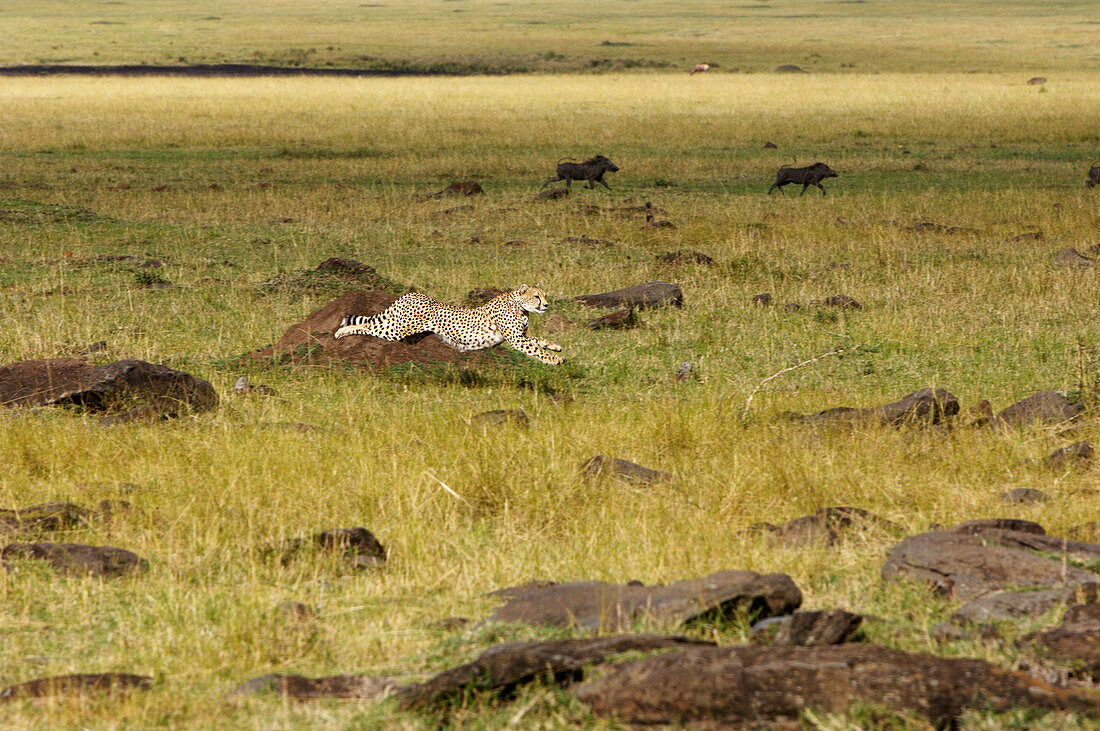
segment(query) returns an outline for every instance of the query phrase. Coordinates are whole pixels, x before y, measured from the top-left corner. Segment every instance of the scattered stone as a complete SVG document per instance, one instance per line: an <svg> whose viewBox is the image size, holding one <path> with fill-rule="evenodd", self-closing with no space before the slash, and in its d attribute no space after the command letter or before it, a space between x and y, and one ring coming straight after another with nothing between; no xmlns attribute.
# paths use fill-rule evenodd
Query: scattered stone
<svg viewBox="0 0 1100 731"><path fill-rule="evenodd" d="M838 294L826 298L822 300L812 300L810 304L823 306L834 307L845 309L862 309L862 305L854 299L846 295Z"/></svg>
<svg viewBox="0 0 1100 731"><path fill-rule="evenodd" d="M113 577L146 572L149 567L148 561L128 550L107 546L93 546L80 544L44 542L40 543L10 543L0 551L0 565L10 569L9 560L37 560L46 561L57 571L73 575L89 575L103 577Z"/></svg>
<svg viewBox="0 0 1100 731"><path fill-rule="evenodd" d="M593 238L586 236L569 236L562 239L562 243L568 243L581 244L593 246L615 246L614 242L607 240Z"/></svg>
<svg viewBox="0 0 1100 731"><path fill-rule="evenodd" d="M977 229L967 227L955 226L951 226L925 221L906 226L905 228L912 231L923 232L931 232L952 234L969 233L978 233Z"/></svg>
<svg viewBox="0 0 1100 731"><path fill-rule="evenodd" d="M774 143L769 141L764 143L763 148L764 149L778 149L778 146Z"/></svg>
<svg viewBox="0 0 1100 731"><path fill-rule="evenodd" d="M369 530L361 527L354 527L319 532L307 539L286 539L276 546L265 550L266 555L274 555L285 565L309 548L325 551L338 552L356 569L375 568L383 566L387 559L386 549Z"/></svg>
<svg viewBox="0 0 1100 731"><path fill-rule="evenodd" d="M1046 77L1031 77L1027 82L1028 85L1041 85L1047 83Z"/></svg>
<svg viewBox="0 0 1100 731"><path fill-rule="evenodd" d="M1048 501L1049 497L1041 491L1033 488L1017 488L1001 494L1000 498L1004 502L1014 504L1031 504Z"/></svg>
<svg viewBox="0 0 1100 731"><path fill-rule="evenodd" d="M793 313L801 311L803 309L801 304L795 303L785 303L783 307L783 312L788 313Z"/></svg>
<svg viewBox="0 0 1100 731"><path fill-rule="evenodd" d="M453 182L441 191L431 195L437 198L447 195L458 195L465 196L480 195L484 192L481 186L475 180L469 180L462 182Z"/></svg>
<svg viewBox="0 0 1100 731"><path fill-rule="evenodd" d="M881 406L861 409L846 407L833 408L811 415L791 414L792 419L808 423L831 423L896 425L920 423L937 424L959 413L959 403L954 395L942 388L925 388L906 395L899 400Z"/></svg>
<svg viewBox="0 0 1100 731"><path fill-rule="evenodd" d="M581 679L586 667L602 663L615 655L627 652L644 652L686 646L714 646L711 642L676 636L642 635L620 635L587 639L571 639L504 643L491 647L472 662L446 671L422 683L406 686L397 691L399 707L407 710L433 707L473 691L496 691L499 695L508 696L519 686L541 678L551 678L562 684Z"/></svg>
<svg viewBox="0 0 1100 731"><path fill-rule="evenodd" d="M477 307L486 303L498 296L505 294L504 290L493 287L480 287L472 290L467 294L464 302L464 306L470 308Z"/></svg>
<svg viewBox="0 0 1100 731"><path fill-rule="evenodd" d="M683 300L683 295L679 286L671 283L655 281L605 293L581 295L572 298L590 307L634 307L639 309L670 304L682 308Z"/></svg>
<svg viewBox="0 0 1100 731"><path fill-rule="evenodd" d="M965 604L952 614L951 620L959 624L967 622L976 624L1000 620L1012 620L1024 617L1037 617L1055 608L1069 605L1096 602L1100 584L1086 584L1076 587L1067 587L1034 591L999 591L973 600Z"/></svg>
<svg viewBox="0 0 1100 731"><path fill-rule="evenodd" d="M317 678L311 678L295 675L267 674L250 680L240 685L228 694L230 698L261 694L273 693L298 701L303 701L327 698L365 700L377 700L387 697L403 686L396 678L382 676L340 675Z"/></svg>
<svg viewBox="0 0 1100 731"><path fill-rule="evenodd" d="M672 265L695 264L709 266L714 266L715 262L712 258L700 252L692 250L681 249L674 252L670 252L657 257L657 261L663 264Z"/></svg>
<svg viewBox="0 0 1100 731"><path fill-rule="evenodd" d="M773 297L770 293L765 292L753 296L752 300L752 304L759 307L767 307L771 305Z"/></svg>
<svg viewBox="0 0 1100 731"><path fill-rule="evenodd" d="M534 196L534 201L540 201L555 200L565 198L570 195L570 190L567 188L556 188L543 191Z"/></svg>
<svg viewBox="0 0 1100 731"><path fill-rule="evenodd" d="M693 366L690 361L682 362L675 373L675 379L678 381L685 381L691 379L693 376Z"/></svg>
<svg viewBox="0 0 1100 731"><path fill-rule="evenodd" d="M435 334L411 336L402 341L393 342L370 336L347 337L337 340L331 337L345 314L374 315L389 307L398 298L388 292L355 290L348 292L309 314L305 320L290 327L274 345L253 352L250 356L256 359L287 359L292 362L325 363L348 363L365 368L380 368L412 362L438 368L442 364L454 364L458 366L474 366L499 362L502 357L486 350L462 353L451 347Z"/></svg>
<svg viewBox="0 0 1100 731"><path fill-rule="evenodd" d="M592 330L611 329L632 329L638 327L640 324L635 314L633 307L620 309L591 320L585 323L585 327Z"/></svg>
<svg viewBox="0 0 1100 731"><path fill-rule="evenodd" d="M775 73L809 73L796 65L792 64L783 64L775 68Z"/></svg>
<svg viewBox="0 0 1100 731"><path fill-rule="evenodd" d="M1074 676L1093 676L1100 672L1100 622L1067 623L1047 630L1030 633L1021 638L1017 644L1024 649L1029 649L1044 660L1053 661L1071 666Z"/></svg>
<svg viewBox="0 0 1100 731"><path fill-rule="evenodd" d="M1095 260L1084 255L1074 248L1070 248L1057 254L1053 261L1053 266L1064 267L1090 267L1095 264Z"/></svg>
<svg viewBox="0 0 1100 731"><path fill-rule="evenodd" d="M375 268L355 260L337 257L332 257L320 263L313 271L320 273L328 273L348 276L356 278L376 275L377 272Z"/></svg>
<svg viewBox="0 0 1100 731"><path fill-rule="evenodd" d="M1041 241L1044 237L1042 231L1035 231L1033 232L1027 232L1019 234L1008 239L1007 242L1036 241Z"/></svg>
<svg viewBox="0 0 1100 731"><path fill-rule="evenodd" d="M798 517L770 529L765 528L775 539L788 547L831 547L837 545L845 532L853 528L872 526L893 531L899 530L897 526L890 522L861 509L850 507L823 507L817 509L813 515Z"/></svg>
<svg viewBox="0 0 1100 731"><path fill-rule="evenodd" d="M950 528L950 532L973 535L982 533L989 530L998 530L1019 532L1037 535L1046 535L1045 529L1038 523L1026 520L1009 518L992 518L967 521Z"/></svg>
<svg viewBox="0 0 1100 731"><path fill-rule="evenodd" d="M1070 587L1100 583L1100 576L1060 561L1042 557L1026 550L986 544L998 531L988 531L977 535L943 532L932 532L906 538L889 552L881 573L886 580L903 578L930 583L935 592L969 600L997 590L1031 587L1047 588ZM1046 538L1032 534L1000 531L1002 538L1006 533L1019 540ZM1062 539L1054 539L1061 545Z"/></svg>
<svg viewBox="0 0 1100 731"><path fill-rule="evenodd" d="M79 405L91 411L123 411L137 402L163 416L176 416L185 405L198 412L210 411L218 407L218 395L209 382L171 368L138 360L122 360L103 366L93 366L81 359L57 358L51 359L19 362L0 367L0 406Z"/></svg>
<svg viewBox="0 0 1100 731"><path fill-rule="evenodd" d="M1054 451L1043 460L1043 465L1051 469L1062 470L1075 467L1084 468L1090 465L1094 456L1094 449L1090 443L1085 441L1079 441Z"/></svg>
<svg viewBox="0 0 1100 731"><path fill-rule="evenodd" d="M575 694L599 716L627 725L690 725L697 721L711 727L755 728L782 722L798 723L808 708L820 713L845 713L856 705L885 704L892 710L919 714L940 727L950 727L966 708L1003 711L1018 707L1078 712L1094 718L1100 707L1100 696L1095 691L1061 689L1019 672L1004 671L983 660L939 657L859 644L814 647L745 645L741 646L684 648L618 665L613 672L578 687Z"/></svg>
<svg viewBox="0 0 1100 731"><path fill-rule="evenodd" d="M1072 402L1059 392L1051 390L1037 393L1010 406L998 413L990 423L995 426L1020 428L1034 425L1057 424L1073 420L1084 408L1079 402Z"/></svg>
<svg viewBox="0 0 1100 731"><path fill-rule="evenodd" d="M798 608L802 600L801 592L790 578L783 574L761 574L751 571L724 571L700 578L647 587L635 584L618 585L595 581L567 583L533 583L492 592L491 596L499 597L506 602L489 617L489 621L578 629L585 631L630 631L636 623L660 627L679 626L698 618L714 618L746 614L755 618L787 614Z"/></svg>
<svg viewBox="0 0 1100 731"><path fill-rule="evenodd" d="M472 426L476 426L484 428L502 426L510 424L521 427L526 427L529 423L529 418L525 412L521 409L499 409L480 413L471 417L470 422Z"/></svg>
<svg viewBox="0 0 1100 731"><path fill-rule="evenodd" d="M509 247L516 247L514 248L524 247L528 245L526 241L520 240L509 240L505 241L503 245Z"/></svg>
<svg viewBox="0 0 1100 731"><path fill-rule="evenodd" d="M0 536L10 536L14 534L30 535L74 529L90 524L92 517L91 511L73 503L59 502L30 506L26 508L11 510L0 510Z"/></svg>
<svg viewBox="0 0 1100 731"><path fill-rule="evenodd" d="M757 623L751 630L751 640L761 644L813 646L842 644L850 640L862 624L863 616L839 609L831 610L797 611L790 615L771 618Z"/></svg>
<svg viewBox="0 0 1100 731"><path fill-rule="evenodd" d="M641 466L635 463L620 459L601 455L596 455L582 465L581 470L586 476L593 477L603 474L625 481L644 484L654 484L671 482L674 478L671 474Z"/></svg>
<svg viewBox="0 0 1100 731"><path fill-rule="evenodd" d="M576 325L570 320L564 316L557 313L553 313L546 316L540 329L547 334L555 334L568 331L576 328Z"/></svg>
<svg viewBox="0 0 1100 731"><path fill-rule="evenodd" d="M0 703L26 698L38 698L54 696L77 697L88 695L110 695L134 689L147 690L152 687L153 679L146 676L111 672L113 673L63 675L37 679L6 687L0 693Z"/></svg>

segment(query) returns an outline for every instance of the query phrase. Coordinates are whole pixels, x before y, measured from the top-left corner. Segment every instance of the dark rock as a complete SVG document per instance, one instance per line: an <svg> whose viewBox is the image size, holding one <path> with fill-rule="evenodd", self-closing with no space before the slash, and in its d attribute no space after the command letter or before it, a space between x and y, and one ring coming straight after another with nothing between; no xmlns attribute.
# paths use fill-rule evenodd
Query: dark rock
<svg viewBox="0 0 1100 731"><path fill-rule="evenodd" d="M1060 470L1074 467L1083 468L1091 464L1094 454L1094 449L1090 443L1085 441L1079 441L1054 451L1043 460L1043 465L1051 469Z"/></svg>
<svg viewBox="0 0 1100 731"><path fill-rule="evenodd" d="M1001 494L1000 498L1004 502L1012 504L1031 504L1048 501L1049 497L1041 491L1033 488L1017 488Z"/></svg>
<svg viewBox="0 0 1100 731"><path fill-rule="evenodd" d="M957 623L966 622L978 624L991 621L1017 619L1023 617L1037 617L1057 607L1075 604L1095 602L1097 598L1100 584L1087 584L1072 588L1068 587L1035 591L1001 591L977 598L965 604L952 614L952 620Z"/></svg>
<svg viewBox="0 0 1100 731"><path fill-rule="evenodd" d="M637 327L639 323L633 308L627 308L614 311L606 315L596 318L585 323L585 327L592 330L611 329L631 329Z"/></svg>
<svg viewBox="0 0 1100 731"><path fill-rule="evenodd" d="M1046 531L1040 524L1027 520L1008 518L994 518L968 521L957 525L949 529L950 532L965 534L979 534L990 529L1013 531L1038 535L1045 535Z"/></svg>
<svg viewBox="0 0 1100 731"><path fill-rule="evenodd" d="M946 728L967 708L1001 711L1019 707L1078 712L1094 718L1100 707L1100 697L1093 691L1058 688L1022 673L1004 671L982 660L938 657L861 644L818 647L778 646L747 646L685 648L619 665L612 673L578 687L575 694L598 715L626 725L657 724L683 725L698 722L715 727L756 728L781 722L799 722L807 708L819 713L844 713L858 705L883 704L892 710L918 714Z"/></svg>
<svg viewBox="0 0 1100 731"><path fill-rule="evenodd" d="M657 281L604 293L575 296L573 299L592 307L634 307L640 309L650 307L670 304L681 308L683 301L683 295L679 285Z"/></svg>
<svg viewBox="0 0 1100 731"><path fill-rule="evenodd" d="M990 532L977 535L943 532L932 532L906 538L890 551L881 573L885 580L903 578L930 583L935 591L965 600L973 599L996 590L1025 587L1058 588L1100 583L1100 577L1090 572L1023 550L995 545L986 545ZM1034 534L1019 533L1018 537L1045 538Z"/></svg>
<svg viewBox="0 0 1100 731"><path fill-rule="evenodd" d="M974 624L969 623L962 625L945 622L934 624L928 632L932 638L940 642L947 642L964 640L971 641L983 640L990 641L1001 641L1003 637L998 626L992 623Z"/></svg>
<svg viewBox="0 0 1100 731"><path fill-rule="evenodd" d="M838 407L810 415L793 415L794 419L808 423L846 423L851 424L864 423L886 425L898 425L916 423L939 423L948 417L955 416L959 411L959 404L956 396L941 388L926 388L906 395L897 401L876 407L857 409L849 407Z"/></svg>
<svg viewBox="0 0 1100 731"><path fill-rule="evenodd" d="M486 428L511 424L516 426L525 427L529 424L529 419L526 413L521 409L499 409L480 413L471 417L470 422L472 426L478 426Z"/></svg>
<svg viewBox="0 0 1100 731"><path fill-rule="evenodd" d="M812 611L797 611L790 615L767 619L753 626L751 636L753 641L764 644L813 646L842 644L850 639L862 624L863 616L839 609Z"/></svg>
<svg viewBox="0 0 1100 731"><path fill-rule="evenodd" d="M155 409L160 415L177 415L184 405L200 412L214 410L218 405L218 397L211 383L174 369L137 360L123 360L102 366L93 366L80 359L59 358L19 362L0 367L0 406L80 405L92 411L122 411L136 403Z"/></svg>
<svg viewBox="0 0 1100 731"><path fill-rule="evenodd" d="M277 556L282 563L288 563L305 550L310 549L341 553L355 569L376 568L385 565L387 558L386 550L370 531L361 527L332 530L316 533L308 539L297 538L284 540L277 547L266 549L265 554Z"/></svg>
<svg viewBox="0 0 1100 731"><path fill-rule="evenodd" d="M553 200L565 198L570 195L570 190L567 188L556 188L543 191L534 196L534 201L540 201Z"/></svg>
<svg viewBox="0 0 1100 731"><path fill-rule="evenodd" d="M311 678L295 675L266 674L245 682L229 693L229 697L238 697L258 694L273 693L298 701L314 700L326 698L368 700L384 699L402 686L396 678L358 675L340 675L316 678Z"/></svg>
<svg viewBox="0 0 1100 731"><path fill-rule="evenodd" d="M773 298L770 293L765 292L753 296L752 300L752 304L761 307L767 307L771 305Z"/></svg>
<svg viewBox="0 0 1100 731"><path fill-rule="evenodd" d="M801 311L803 309L801 304L795 303L785 303L783 307L783 312L788 313L792 313Z"/></svg>
<svg viewBox="0 0 1100 731"><path fill-rule="evenodd" d="M620 635L588 639L572 639L505 643L491 647L472 662L444 672L423 683L406 686L398 691L398 706L403 709L428 708L473 691L495 691L506 696L519 686L541 678L551 678L561 683L580 680L586 667L603 662L615 655L627 652L649 652L666 648L690 646L714 646L711 642L676 636L644 635Z"/></svg>
<svg viewBox="0 0 1100 731"><path fill-rule="evenodd" d="M778 149L778 147L775 143L768 141L763 145L763 149Z"/></svg>
<svg viewBox="0 0 1100 731"><path fill-rule="evenodd" d="M37 679L4 688L0 693L0 702L12 701L25 698L38 698L56 696L76 697L88 695L109 695L134 689L147 690L152 686L153 681L151 677L122 673L102 673L98 674L78 674L58 676Z"/></svg>
<svg viewBox="0 0 1100 731"><path fill-rule="evenodd" d="M1041 85L1046 83L1048 80L1044 77L1031 77L1027 82L1028 85Z"/></svg>
<svg viewBox="0 0 1100 731"><path fill-rule="evenodd" d="M1100 673L1100 622L1082 622L1065 624L1047 630L1031 633L1021 638L1018 643L1021 648L1030 650L1044 660L1067 664L1073 668L1075 675L1095 675Z"/></svg>
<svg viewBox="0 0 1100 731"><path fill-rule="evenodd" d="M1094 266L1095 260L1084 255L1074 248L1070 248L1057 254L1053 261L1053 266L1064 267L1089 267Z"/></svg>
<svg viewBox="0 0 1100 731"><path fill-rule="evenodd" d="M64 502L37 505L15 510L0 510L0 536L9 536L13 534L28 535L36 535L49 532L68 530L90 524L93 516L90 511L76 504Z"/></svg>
<svg viewBox="0 0 1100 731"><path fill-rule="evenodd" d="M844 309L862 309L862 305L853 298L842 294L838 294L826 298L822 300L812 300L810 304L823 306L836 307Z"/></svg>
<svg viewBox="0 0 1100 731"><path fill-rule="evenodd" d="M1016 235L1007 240L1009 242L1034 241L1042 240L1045 237L1041 231L1035 231L1033 232L1027 232Z"/></svg>
<svg viewBox="0 0 1100 731"><path fill-rule="evenodd" d="M690 361L686 361L681 363L674 376L677 381L685 381L691 379L693 376L693 365Z"/></svg>
<svg viewBox="0 0 1100 731"><path fill-rule="evenodd" d="M562 243L567 243L582 244L592 246L616 246L613 241L594 238L586 236L569 236L562 239Z"/></svg>
<svg viewBox="0 0 1100 731"><path fill-rule="evenodd" d="M659 263L670 265L697 264L708 266L714 266L715 262L712 258L700 252L692 250L679 250L664 254L657 257Z"/></svg>
<svg viewBox="0 0 1100 731"><path fill-rule="evenodd" d="M349 363L366 368L380 368L412 362L438 367L442 364L454 364L458 366L475 366L499 361L499 357L486 350L462 353L448 345L435 334L414 335L402 341L393 342L370 336L355 336L336 340L331 336L345 315L372 315L383 311L397 299L394 295L381 291L357 291L345 294L314 311L303 321L290 327L276 344L250 354L257 359L284 358L294 362L304 362L317 364L334 363Z"/></svg>
<svg viewBox="0 0 1100 731"><path fill-rule="evenodd" d="M1067 608L1062 620L1062 624L1089 623L1100 623L1100 603L1094 602L1076 603L1071 605Z"/></svg>
<svg viewBox="0 0 1100 731"><path fill-rule="evenodd" d="M339 275L349 275L356 278L366 275L369 276L377 273L375 268L355 260L336 257L332 257L323 261L315 268L314 272L325 273L329 273Z"/></svg>
<svg viewBox="0 0 1100 731"><path fill-rule="evenodd" d="M471 308L480 306L505 293L505 291L494 287L480 287L472 290L467 294L463 306Z"/></svg>
<svg viewBox="0 0 1100 731"><path fill-rule="evenodd" d="M802 599L800 590L788 576L781 574L761 574L750 571L725 571L700 578L680 581L664 586L617 585L594 581L559 584L534 583L492 592L491 596L501 597L506 602L488 620L492 621L602 631L629 631L635 623L660 626L678 626L700 617L748 615L759 618L790 613L800 606Z"/></svg>
<svg viewBox="0 0 1100 731"><path fill-rule="evenodd" d="M1076 560L1087 562L1100 561L1100 544L1082 542L1054 536L1009 530L990 529L979 534L981 539L988 544L994 544L1010 548L1048 554L1063 553Z"/></svg>
<svg viewBox="0 0 1100 731"><path fill-rule="evenodd" d="M775 73L809 73L804 70L798 66L793 64L782 64L775 69Z"/></svg>
<svg viewBox="0 0 1100 731"><path fill-rule="evenodd" d="M42 560L48 562L54 569L67 574L112 577L145 572L149 567L148 561L128 550L106 546L95 546L67 543L12 543L0 550L0 565L10 568L8 561L15 560Z"/></svg>
<svg viewBox="0 0 1100 731"><path fill-rule="evenodd" d="M770 531L774 538L788 547L808 547L812 546L831 547L838 543L845 532L853 528L874 527L897 531L897 526L864 510L851 507L838 506L817 508L814 514L792 519Z"/></svg>
<svg viewBox="0 0 1100 731"><path fill-rule="evenodd" d="M475 180L468 180L461 182L453 182L441 191L434 194L434 197L440 197L446 195L458 195L465 196L480 195L484 192L481 186Z"/></svg>
<svg viewBox="0 0 1100 731"><path fill-rule="evenodd" d="M1063 423L1073 419L1084 409L1080 403L1069 401L1062 393L1051 390L1037 393L1019 401L998 413L990 423L995 426L1012 427L1022 427L1034 425Z"/></svg>
<svg viewBox="0 0 1100 731"><path fill-rule="evenodd" d="M585 462L581 469L584 474L591 477L603 474L609 475L624 481L646 484L654 484L666 482L670 482L674 479L671 474L649 468L621 459L597 455Z"/></svg>

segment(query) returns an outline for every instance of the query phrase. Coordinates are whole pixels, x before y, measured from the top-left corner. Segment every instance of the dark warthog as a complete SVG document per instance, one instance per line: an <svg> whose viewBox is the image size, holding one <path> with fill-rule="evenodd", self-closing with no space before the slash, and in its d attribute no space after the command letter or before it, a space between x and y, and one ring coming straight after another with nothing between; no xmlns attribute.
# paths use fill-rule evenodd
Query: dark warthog
<svg viewBox="0 0 1100 731"><path fill-rule="evenodd" d="M825 196L826 191L820 183L824 178L837 177L837 173L832 170L829 166L821 162L817 162L812 165L800 168L795 168L784 166L777 171L776 180L768 191L769 195L776 187L782 192L782 186L790 183L803 184L800 195L804 194L807 188L812 184L820 189Z"/></svg>
<svg viewBox="0 0 1100 731"><path fill-rule="evenodd" d="M1086 186L1088 188L1092 188L1099 184L1100 184L1100 161L1095 161L1090 164L1090 168L1087 175Z"/></svg>
<svg viewBox="0 0 1100 731"><path fill-rule="evenodd" d="M603 175L607 172L616 172L620 169L606 157L602 155L597 155L581 163L565 162L571 158L563 158L558 161L556 169L556 176L547 180L542 187L559 180L565 180L568 188L573 180L587 180L589 189L594 189L594 183L598 182L610 191L609 185L603 179Z"/></svg>

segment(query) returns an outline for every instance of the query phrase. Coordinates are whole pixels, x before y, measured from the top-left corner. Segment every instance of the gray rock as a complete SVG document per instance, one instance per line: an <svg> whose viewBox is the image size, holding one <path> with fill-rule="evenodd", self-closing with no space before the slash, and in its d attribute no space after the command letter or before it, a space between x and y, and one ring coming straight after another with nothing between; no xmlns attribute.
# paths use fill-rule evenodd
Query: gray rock
<svg viewBox="0 0 1100 731"><path fill-rule="evenodd" d="M387 697L402 686L396 678L383 676L341 675L313 678L296 675L268 674L251 679L238 686L228 694L230 698L269 693L273 693L295 700L302 701L328 698L366 700L375 700Z"/></svg>
<svg viewBox="0 0 1100 731"><path fill-rule="evenodd" d="M1019 428L1032 425L1053 424L1067 422L1075 418L1084 408L1080 403L1071 402L1062 394L1053 390L1040 392L1021 400L998 413L989 423L994 426Z"/></svg>
<svg viewBox="0 0 1100 731"><path fill-rule="evenodd" d="M752 641L764 644L813 646L841 644L848 641L856 633L863 621L863 616L839 609L831 610L797 611L790 615L766 619L754 625L751 632Z"/></svg>
<svg viewBox="0 0 1100 731"><path fill-rule="evenodd" d="M1001 494L1000 498L1004 502L1012 504L1031 504L1049 501L1049 497L1041 491L1033 488L1017 488Z"/></svg>
<svg viewBox="0 0 1100 731"><path fill-rule="evenodd" d="M375 568L383 566L387 559L386 549L370 531L361 527L321 531L306 539L297 538L284 540L276 546L265 549L267 555L276 557L285 564L290 562L304 551L309 549L340 553L355 569Z"/></svg>
<svg viewBox="0 0 1100 731"><path fill-rule="evenodd" d="M78 697L90 695L111 695L134 689L147 690L152 686L153 679L146 676L111 672L113 673L63 675L37 679L4 688L0 693L0 703L26 698L38 698L55 696Z"/></svg>
<svg viewBox="0 0 1100 731"><path fill-rule="evenodd" d="M787 614L798 608L802 600L801 592L790 578L783 574L760 574L750 571L724 571L700 578L678 581L665 586L618 585L595 581L567 583L532 583L491 593L506 602L489 617L489 621L607 631L627 631L637 623L657 627L676 627L699 617L747 614L758 617Z"/></svg>
<svg viewBox="0 0 1100 731"><path fill-rule="evenodd" d="M1043 465L1051 469L1060 470L1076 467L1084 468L1090 465L1094 456L1094 449L1088 441L1079 441L1054 451L1043 460Z"/></svg>
<svg viewBox="0 0 1100 731"><path fill-rule="evenodd" d="M1017 644L1022 648L1038 655L1041 659L1071 666L1076 674L1094 675L1100 671L1100 622L1090 621L1066 624L1050 629L1028 634L1021 638Z"/></svg>
<svg viewBox="0 0 1100 731"><path fill-rule="evenodd" d="M1093 267L1096 261L1084 255L1074 248L1071 248L1060 252L1056 255L1053 261L1053 265L1059 267Z"/></svg>
<svg viewBox="0 0 1100 731"><path fill-rule="evenodd" d="M703 722L709 728L757 728L801 720L807 708L819 713L845 713L857 705L874 704L907 713L915 713L942 727L951 726L966 708L1001 710L1028 708L1078 712L1094 718L1100 708L1100 696L1095 691L1060 689L1024 674L1004 671L982 660L938 657L860 644L814 647L784 646L748 646L684 648L618 665L612 672L578 687L575 694L600 717L631 726L666 724L680 726Z"/></svg>
<svg viewBox="0 0 1100 731"><path fill-rule="evenodd" d="M1045 535L1045 529L1039 524L1031 521L1009 518L992 518L967 521L950 528L950 532L969 534L978 534L991 529L1007 530L1041 535Z"/></svg>
<svg viewBox="0 0 1100 731"><path fill-rule="evenodd" d="M113 577L146 572L149 567L148 561L128 550L106 546L96 546L68 543L10 543L0 551L0 565L10 568L9 561L14 560L37 560L46 561L56 570L67 574Z"/></svg>
<svg viewBox="0 0 1100 731"><path fill-rule="evenodd" d="M605 293L581 295L572 298L588 306L595 307L615 307L645 309L644 308L671 304L677 307L682 307L683 301L683 293L678 285L666 282L655 281Z"/></svg>
<svg viewBox="0 0 1100 731"><path fill-rule="evenodd" d="M839 407L808 415L792 415L793 419L812 424L823 423L898 425L920 423L939 423L949 417L957 415L959 411L959 404L956 397L944 389L925 388L908 394L897 401L876 407L859 409L847 407Z"/></svg>
<svg viewBox="0 0 1100 731"><path fill-rule="evenodd" d="M757 524L760 528L788 547L831 547L837 545L848 530L872 527L894 531L899 528L894 524L859 508L837 506L818 508L813 515L798 517L777 526L766 524Z"/></svg>
<svg viewBox="0 0 1100 731"><path fill-rule="evenodd" d="M624 481L639 484L656 484L670 482L674 479L672 475L668 473L648 468L629 461L600 455L596 455L582 465L581 470L587 476L608 475Z"/></svg>
<svg viewBox="0 0 1100 731"><path fill-rule="evenodd" d="M1013 591L1000 591L970 601L953 613L952 620L956 622L981 623L1002 620L1012 620L1024 617L1036 617L1058 607L1086 602L1096 602L1100 584L1085 584L1074 588L1068 587L1027 592Z"/></svg>

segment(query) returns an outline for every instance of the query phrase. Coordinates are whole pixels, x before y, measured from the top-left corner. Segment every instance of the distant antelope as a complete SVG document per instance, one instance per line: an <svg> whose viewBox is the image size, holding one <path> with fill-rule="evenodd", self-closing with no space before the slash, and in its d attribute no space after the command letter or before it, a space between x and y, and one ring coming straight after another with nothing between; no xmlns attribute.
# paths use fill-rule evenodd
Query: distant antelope
<svg viewBox="0 0 1100 731"><path fill-rule="evenodd" d="M691 76L697 73L701 73L709 71L709 64L702 63L694 66L694 67L690 72Z"/></svg>

